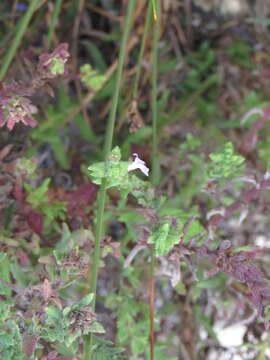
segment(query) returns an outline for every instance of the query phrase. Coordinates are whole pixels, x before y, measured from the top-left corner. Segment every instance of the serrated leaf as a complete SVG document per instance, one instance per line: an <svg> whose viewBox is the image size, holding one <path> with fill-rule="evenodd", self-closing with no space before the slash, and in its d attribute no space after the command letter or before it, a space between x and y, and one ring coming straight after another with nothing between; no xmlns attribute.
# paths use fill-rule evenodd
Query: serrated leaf
<svg viewBox="0 0 270 360"><path fill-rule="evenodd" d="M105 333L105 331L102 325L99 323L95 321L94 323L89 326L89 328L87 328L84 332L84 334L93 333L101 333L99 334Z"/></svg>
<svg viewBox="0 0 270 360"><path fill-rule="evenodd" d="M27 197L27 201L32 205L35 210L44 204L47 203L48 199L47 198L47 194L46 194L49 188L49 183L50 185L51 180L50 178L46 178L39 187L35 188L30 185L31 184L24 183L24 186L28 194Z"/></svg>
<svg viewBox="0 0 270 360"><path fill-rule="evenodd" d="M155 228L154 229L152 235L149 237L148 242L154 244L156 253L157 256L161 256L167 254L174 245L176 243L174 238L169 239L168 235L169 233L170 228L170 224L168 223L162 223L164 224L160 224Z"/></svg>
<svg viewBox="0 0 270 360"><path fill-rule="evenodd" d="M93 300L94 296L94 295L95 294L91 293L87 295L80 300L80 301L75 304L71 306L72 311L75 310L82 308L82 307L90 305Z"/></svg>
<svg viewBox="0 0 270 360"><path fill-rule="evenodd" d="M227 142L220 151L213 153L209 155L211 162L209 165L209 174L210 178L217 179L225 179L240 175L243 171L243 165L245 160L242 156L238 155L234 152L233 146L231 142Z"/></svg>
<svg viewBox="0 0 270 360"><path fill-rule="evenodd" d="M105 167L105 162L100 162L92 165L88 167L88 171L89 171L92 178L93 183L100 185L104 176L106 179L106 189L113 187L118 187L122 189L130 189L130 181L128 173L128 167L131 163L126 161L121 161L121 153L119 147L115 147L111 152Z"/></svg>
<svg viewBox="0 0 270 360"><path fill-rule="evenodd" d="M205 230L203 226L202 226L198 220L193 220L188 229L185 235L184 236L184 240L187 241L191 238L197 235L205 232Z"/></svg>
<svg viewBox="0 0 270 360"><path fill-rule="evenodd" d="M59 321L62 317L61 312L58 308L52 306L48 306L45 308L46 320L47 324L55 324L55 321Z"/></svg>
<svg viewBox="0 0 270 360"><path fill-rule="evenodd" d="M80 75L82 82L88 86L89 87L97 91L98 90L100 90L103 86L106 80L106 76L100 73L96 70L94 70L90 64L86 64L80 67Z"/></svg>

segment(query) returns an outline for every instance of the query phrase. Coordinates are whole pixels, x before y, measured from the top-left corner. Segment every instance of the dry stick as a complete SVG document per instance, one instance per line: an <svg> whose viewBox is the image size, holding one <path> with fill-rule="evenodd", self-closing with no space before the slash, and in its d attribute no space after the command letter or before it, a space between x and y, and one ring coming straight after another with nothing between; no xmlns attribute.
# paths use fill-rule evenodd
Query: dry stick
<svg viewBox="0 0 270 360"><path fill-rule="evenodd" d="M117 16L98 7L90 3L85 5L94 12L95 12L103 16L108 18L109 19L114 21L118 21L118 22L122 20L122 18L121 16Z"/></svg>

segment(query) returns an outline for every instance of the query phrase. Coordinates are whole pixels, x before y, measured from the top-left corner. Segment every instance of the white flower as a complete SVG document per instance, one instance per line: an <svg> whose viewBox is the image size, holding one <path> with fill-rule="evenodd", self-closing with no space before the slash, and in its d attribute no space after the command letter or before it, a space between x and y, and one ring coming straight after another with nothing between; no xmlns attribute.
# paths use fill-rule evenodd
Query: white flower
<svg viewBox="0 0 270 360"><path fill-rule="evenodd" d="M128 171L133 171L131 170L140 169L147 177L150 169L146 166L144 161L140 159L137 153L135 153L132 155L136 157L135 158L132 163L128 166Z"/></svg>

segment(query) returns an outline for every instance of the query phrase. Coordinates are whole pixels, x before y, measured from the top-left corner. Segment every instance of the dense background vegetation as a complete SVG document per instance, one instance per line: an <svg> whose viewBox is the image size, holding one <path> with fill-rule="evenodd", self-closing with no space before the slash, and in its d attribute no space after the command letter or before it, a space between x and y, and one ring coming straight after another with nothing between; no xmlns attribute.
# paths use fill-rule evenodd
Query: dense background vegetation
<svg viewBox="0 0 270 360"><path fill-rule="evenodd" d="M0 2L0 330L0 358L5 360L138 359L162 360L269 359L270 292L269 279L269 198L270 180L269 157L270 79L269 6L267 1L251 1L121 0L32 0L21 2L14 0Z"/></svg>

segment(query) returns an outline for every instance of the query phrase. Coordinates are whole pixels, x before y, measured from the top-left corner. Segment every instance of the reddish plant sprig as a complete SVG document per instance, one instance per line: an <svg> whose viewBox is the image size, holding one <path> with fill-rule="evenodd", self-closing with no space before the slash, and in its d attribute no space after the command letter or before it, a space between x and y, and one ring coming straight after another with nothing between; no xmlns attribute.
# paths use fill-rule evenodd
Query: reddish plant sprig
<svg viewBox="0 0 270 360"><path fill-rule="evenodd" d="M242 195L241 199L236 201L230 205L224 208L222 212L215 215L211 216L206 225L206 226L209 230L212 226L218 225L219 223L227 218L242 207L248 205L252 200L256 199L261 192L270 188L270 180L269 175L270 174L266 173L263 179L259 182L251 189Z"/></svg>
<svg viewBox="0 0 270 360"><path fill-rule="evenodd" d="M256 120L254 124L244 138L240 146L240 152L245 153L249 152L254 149L255 146L257 141L257 137L259 130L263 127L265 123L270 117L270 105L268 105L263 111L263 113L261 117Z"/></svg>
<svg viewBox="0 0 270 360"><path fill-rule="evenodd" d="M256 264L252 261L257 255L259 250L255 249L252 251L242 251L235 254L231 251L231 242L225 239L221 244L218 250L210 250L205 246L197 248L196 251L199 256L207 256L211 262L215 265L208 273L208 275L212 276L221 271L232 277L237 281L246 285L249 290L248 296L258 311L258 317L263 315L264 308L270 300L270 289L263 273Z"/></svg>
<svg viewBox="0 0 270 360"><path fill-rule="evenodd" d="M212 277L221 271L238 282L246 285L246 290L245 295L257 309L258 317L263 318L265 306L270 303L270 288L266 278L263 272L254 261L254 259L261 251L258 247L251 251L241 251L237 253L233 253L232 243L228 240L224 240L220 245L218 249L214 250L209 249L208 245L196 246L190 240L188 244L181 241L165 256L161 259L161 264L163 269L163 273L170 276L173 285L179 281L179 272L180 260L183 259L187 264L192 273L195 280L197 280L196 273L196 269L190 256L195 255L199 259L205 257L208 259L212 266L212 268L207 272L207 276ZM269 320L263 320L267 328L269 327ZM171 267L167 267L169 263Z"/></svg>
<svg viewBox="0 0 270 360"><path fill-rule="evenodd" d="M61 43L50 55L49 53L45 53L39 56L39 61L37 69L41 78L46 80L49 79L55 78L57 76L63 76L67 75L67 69L66 64L68 59L70 55L68 51L68 44L66 43Z"/></svg>
<svg viewBox="0 0 270 360"><path fill-rule="evenodd" d="M38 124L31 114L37 113L37 108L33 105L29 99L24 96L21 96L15 93L6 92L5 87L0 93L0 128L6 124L8 129L11 131L16 123L20 122L27 126L34 127Z"/></svg>
<svg viewBox="0 0 270 360"><path fill-rule="evenodd" d="M213 212L214 215L210 217L206 225L206 226L210 231L213 226L218 225L222 221L244 206L246 207L250 202L256 198L262 191L270 188L270 174L268 171L260 182L256 182L254 187L242 195L241 199L236 201L230 205L222 209L222 211ZM261 114L260 118L257 119L254 124L249 131L245 136L240 145L239 150L244 154L249 152L254 149L257 142L258 133L260 129L264 126L265 122L270 118L270 104L265 109L260 112Z"/></svg>
<svg viewBox="0 0 270 360"><path fill-rule="evenodd" d="M1 84L0 95L0 127L7 125L8 130L12 130L16 123L22 123L27 126L34 127L37 125L37 121L31 116L36 113L38 109L35 105L33 105L29 97L34 94L37 89L45 86L48 81L58 76L63 76L67 75L67 62L70 55L68 51L68 44L64 43L58 46L51 54L47 53L42 54L39 58L39 61L33 78L29 84L23 84L13 81L8 84L5 83Z"/></svg>
<svg viewBox="0 0 270 360"><path fill-rule="evenodd" d="M221 271L232 277L239 282L245 283L249 291L248 297L257 308L259 317L263 315L265 306L270 302L270 288L263 273L251 259L255 257L258 251L245 252L243 251L234 255L231 250L231 244L227 247L223 245L226 241L220 244L219 250L211 251L206 245L193 250L198 254L196 255L206 255L215 266L210 270L209 275L213 275ZM210 240L213 234L213 228L229 217L237 211L247 207L250 203L259 196L261 192L270 189L270 173L268 170L260 181L254 181L254 186L243 194L240 199L228 206L209 213L210 216L205 226L209 230ZM270 104L262 112L261 116L254 124L242 141L240 147L241 153L247 153L253 150L257 142L258 133L265 123L270 117ZM266 326L269 327L269 322L266 321Z"/></svg>

